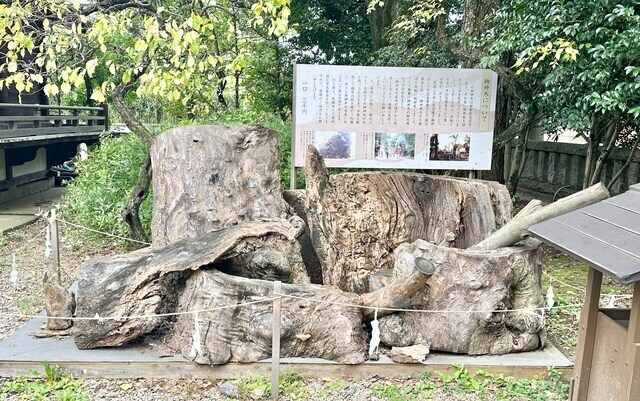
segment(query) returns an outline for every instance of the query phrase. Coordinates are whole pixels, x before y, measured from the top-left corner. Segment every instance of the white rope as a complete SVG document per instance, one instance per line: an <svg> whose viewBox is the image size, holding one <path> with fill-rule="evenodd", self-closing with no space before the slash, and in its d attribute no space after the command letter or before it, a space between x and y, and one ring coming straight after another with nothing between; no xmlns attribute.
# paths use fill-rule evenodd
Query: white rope
<svg viewBox="0 0 640 401"><path fill-rule="evenodd" d="M304 300L319 303L340 306L367 309L374 309L395 312L437 313L444 313L442 314L453 313L469 314L476 313L496 313L515 312L530 311L530 312L556 309L577 308L581 308L584 304L575 304L559 306L555 306L550 308L546 307L528 308L505 309L487 310L443 310L421 309L407 309L372 306L368 306L356 304L329 301L313 298L300 297L294 295L274 293L274 295L277 295L289 298Z"/></svg>
<svg viewBox="0 0 640 401"><path fill-rule="evenodd" d="M279 297L272 297L243 303L196 310L155 314L136 315L124 316L114 316L102 317L97 314L92 317L65 317L57 316L35 315L29 315L18 313L0 313L0 316L9 317L18 317L36 319L34 318L45 319L68 320L81 321L96 321L103 322L107 320L114 320L118 321L142 319L147 319L159 317L166 317L175 316L198 313L205 313L220 310L245 306L272 301Z"/></svg>
<svg viewBox="0 0 640 401"><path fill-rule="evenodd" d="M151 245L151 243L146 242L124 237L109 233L97 230L77 224L73 223L58 218L55 220L63 224L78 228L96 233L110 237L127 241L131 242L138 243L145 245Z"/></svg>

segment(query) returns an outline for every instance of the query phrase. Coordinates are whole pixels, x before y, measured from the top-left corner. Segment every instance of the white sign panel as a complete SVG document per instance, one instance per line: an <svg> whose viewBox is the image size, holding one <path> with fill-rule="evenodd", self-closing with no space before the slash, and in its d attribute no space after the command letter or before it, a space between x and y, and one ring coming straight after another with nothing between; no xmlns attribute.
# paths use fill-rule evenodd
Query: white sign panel
<svg viewBox="0 0 640 401"><path fill-rule="evenodd" d="M315 65L296 65L294 79L294 166L303 166L308 145L314 145L325 159L327 167L490 170L497 87L497 75L490 70L474 69L439 69Z"/></svg>

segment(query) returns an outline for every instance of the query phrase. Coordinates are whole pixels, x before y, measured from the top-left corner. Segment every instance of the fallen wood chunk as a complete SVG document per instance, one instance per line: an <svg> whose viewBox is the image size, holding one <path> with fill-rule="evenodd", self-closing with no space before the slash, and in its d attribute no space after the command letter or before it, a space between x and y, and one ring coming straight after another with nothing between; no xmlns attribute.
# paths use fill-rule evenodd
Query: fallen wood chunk
<svg viewBox="0 0 640 401"><path fill-rule="evenodd" d="M435 267L435 271L425 286L413 296L413 309L425 310L425 312L400 312L379 318L382 344L401 347L417 344L429 344L432 350L472 354L502 354L536 349L543 345L546 338L543 317L540 310L544 301L540 283L540 268L537 241L530 241L527 246L503 248L493 251L471 251L439 246L420 240L410 244L403 244L398 250L399 254L408 254L431 261ZM415 271L410 263L397 263L393 275L399 277Z"/></svg>
<svg viewBox="0 0 640 401"><path fill-rule="evenodd" d="M390 352L390 356L393 361L398 363L413 364L417 364L422 363L430 352L430 348L423 344L416 344L416 345L405 347L392 347Z"/></svg>
<svg viewBox="0 0 640 401"><path fill-rule="evenodd" d="M93 259L82 269L79 279L76 317L101 317L105 320L81 320L76 322L78 333L75 338L76 345L82 349L113 346L117 346L150 332L169 318L155 315L160 313L175 312L177 301L188 278L196 269L213 267L234 270L234 266L228 260L234 256L282 242L294 243L301 229L284 221L269 222L249 222L201 235L195 238L177 241L163 247L146 248L125 254ZM269 259L269 270L277 278L292 277L291 265L286 257Z"/></svg>
<svg viewBox="0 0 640 401"><path fill-rule="evenodd" d="M200 364L223 364L229 362L254 362L271 357L273 306L273 301L258 302L276 296L273 292L274 282L231 276L215 270L201 271L195 273L188 280L180 298L178 309L184 311L210 310L202 313L180 315L169 337L168 344L182 354ZM359 296L311 284L282 284L281 327L281 357L294 357L320 358L348 364L357 364L365 362L366 335L362 327L362 309L342 304L359 304ZM233 306L244 303L253 303L245 306ZM225 309L220 306L232 306Z"/></svg>

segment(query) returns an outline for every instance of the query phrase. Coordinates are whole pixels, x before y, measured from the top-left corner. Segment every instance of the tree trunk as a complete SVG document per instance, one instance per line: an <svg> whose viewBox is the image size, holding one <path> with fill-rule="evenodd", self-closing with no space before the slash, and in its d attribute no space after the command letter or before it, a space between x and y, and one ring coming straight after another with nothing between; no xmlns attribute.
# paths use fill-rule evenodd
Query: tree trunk
<svg viewBox="0 0 640 401"><path fill-rule="evenodd" d="M280 163L280 153L277 133L264 127L243 125L223 126L195 126L179 127L166 132L156 138L150 150L154 173L153 180L154 196L153 200L152 233L154 246L161 246L180 239L190 238L245 222L271 220L302 229L304 221L295 215L282 196L279 171ZM292 267L292 282L309 282L298 242L274 241L269 247L246 251L232 261L239 270L253 269L256 263L262 265L275 262L283 251L287 256L287 261Z"/></svg>
<svg viewBox="0 0 640 401"><path fill-rule="evenodd" d="M621 130L618 124L619 119L616 119L616 121L611 121L607 129L604 140L605 146L603 150L597 160L595 164L593 173L590 180L590 185L594 185L600 181L600 177L603 169L608 159L608 157L614 147L617 140L619 136Z"/></svg>
<svg viewBox="0 0 640 401"><path fill-rule="evenodd" d="M611 191L611 189L615 183L629 167L640 145L640 134L636 134L636 138L632 146L628 157L624 164L616 174L612 178L610 182L608 183L607 188L608 191Z"/></svg>
<svg viewBox="0 0 640 401"><path fill-rule="evenodd" d="M145 248L130 253L94 259L85 266L80 274L76 316L112 318L103 321L81 320L76 322L77 334L75 338L76 345L81 349L117 346L151 332L170 320L167 316L144 317L133 319L117 319L128 316L145 316L176 311L178 299L191 272L203 268L213 267L223 271L232 272L235 268L229 263L229 259L252 250L271 245L274 241L294 243L302 228L281 222L253 222L243 223L193 238L176 241L164 247ZM250 270L251 278L267 278L285 281L293 274L285 254L278 264L269 264L263 269Z"/></svg>
<svg viewBox="0 0 640 401"><path fill-rule="evenodd" d="M267 299L276 296L273 282L231 276L215 270L201 271L194 274L187 282L179 301L178 311L211 310L210 312L180 315L169 337L168 346L181 352L184 356L202 364L223 364L229 362L254 362L271 357L272 343L273 302L260 302L250 305L232 308L218 309L221 305L231 305ZM365 362L366 337L361 324L361 309L342 305L347 304L357 305L361 302L357 296L317 285L299 285L283 284L281 332L281 356L289 357L321 358L347 364L357 364Z"/></svg>
<svg viewBox="0 0 640 401"><path fill-rule="evenodd" d="M478 242L508 221L511 215L511 199L504 186L494 182L472 181L419 174L367 172L339 174L329 177L322 158L314 147L309 147L305 170L306 184L306 213L312 241L321 263L325 285L335 285L345 291L359 293L368 292L368 276L380 269L390 269L393 265L393 252L401 243L413 241L420 238L441 243L449 232L455 234L454 247L465 248Z"/></svg>
<svg viewBox="0 0 640 401"><path fill-rule="evenodd" d="M146 150L145 160L138 176L138 180L121 211L121 216L128 230L129 237L137 241L148 242L149 240L140 221L139 212L140 206L148 195L151 181L151 161L148 152L152 139L152 135L143 124L131 111L125 100L125 96L131 86L131 83L121 85L114 91L113 98L114 104L122 120L129 129L142 141L145 146Z"/></svg>

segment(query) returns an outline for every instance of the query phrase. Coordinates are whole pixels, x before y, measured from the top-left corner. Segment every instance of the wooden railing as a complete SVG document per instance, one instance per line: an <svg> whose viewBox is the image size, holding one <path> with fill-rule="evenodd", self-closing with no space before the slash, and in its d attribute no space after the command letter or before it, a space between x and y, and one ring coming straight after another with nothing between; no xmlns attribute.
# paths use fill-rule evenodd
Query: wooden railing
<svg viewBox="0 0 640 401"><path fill-rule="evenodd" d="M14 104L0 103L0 139L30 136L42 136L62 134L72 134L101 132L108 129L108 107L85 107L27 104Z"/></svg>

